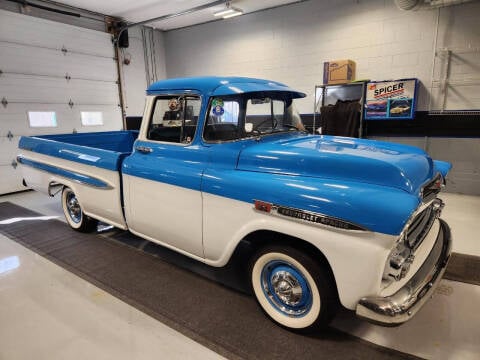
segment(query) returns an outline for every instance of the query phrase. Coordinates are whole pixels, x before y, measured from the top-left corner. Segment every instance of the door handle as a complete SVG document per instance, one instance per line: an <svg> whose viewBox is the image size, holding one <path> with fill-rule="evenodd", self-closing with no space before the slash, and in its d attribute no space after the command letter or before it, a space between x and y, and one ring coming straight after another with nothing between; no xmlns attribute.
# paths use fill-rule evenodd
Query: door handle
<svg viewBox="0 0 480 360"><path fill-rule="evenodd" d="M135 149L140 152L143 153L148 154L146 153L150 153L154 150L150 147L142 146L137 146Z"/></svg>

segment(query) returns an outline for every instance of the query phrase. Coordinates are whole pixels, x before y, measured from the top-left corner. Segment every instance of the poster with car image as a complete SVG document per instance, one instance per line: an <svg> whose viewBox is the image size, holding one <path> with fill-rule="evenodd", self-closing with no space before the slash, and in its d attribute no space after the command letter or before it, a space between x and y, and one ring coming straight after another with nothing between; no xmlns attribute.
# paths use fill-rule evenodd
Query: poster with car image
<svg viewBox="0 0 480 360"><path fill-rule="evenodd" d="M415 114L416 99L418 80L414 78L409 79L404 79L388 81L376 81L367 83L366 98L364 107L365 111L364 119L369 120L400 119L413 119Z"/></svg>

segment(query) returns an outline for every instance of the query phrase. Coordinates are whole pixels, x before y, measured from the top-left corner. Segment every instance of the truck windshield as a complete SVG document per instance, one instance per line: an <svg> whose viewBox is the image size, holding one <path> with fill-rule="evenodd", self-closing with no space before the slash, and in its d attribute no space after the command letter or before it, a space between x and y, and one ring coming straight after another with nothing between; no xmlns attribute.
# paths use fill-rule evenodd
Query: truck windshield
<svg viewBox="0 0 480 360"><path fill-rule="evenodd" d="M245 129L262 134L276 132L296 130L305 130L299 114L294 104L293 99L287 100L281 99L267 98L251 98L246 101L245 124Z"/></svg>
<svg viewBox="0 0 480 360"><path fill-rule="evenodd" d="M204 139L208 141L227 141L273 133L295 131L304 131L305 129L300 116L294 104L294 100L290 98L277 95L270 96L250 94L246 94L241 96L228 96L212 98L207 117L207 122L204 131Z"/></svg>

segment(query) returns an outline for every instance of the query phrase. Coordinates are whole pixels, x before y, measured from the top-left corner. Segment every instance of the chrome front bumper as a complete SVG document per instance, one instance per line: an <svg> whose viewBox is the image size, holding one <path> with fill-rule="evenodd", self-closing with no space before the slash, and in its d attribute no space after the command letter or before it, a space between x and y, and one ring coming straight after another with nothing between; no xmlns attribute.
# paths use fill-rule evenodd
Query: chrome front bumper
<svg viewBox="0 0 480 360"><path fill-rule="evenodd" d="M401 324L410 319L423 305L433 294L445 271L451 252L451 234L450 229L447 223L440 219L440 229L435 244L426 260L414 276L399 290L393 295L386 297L367 297L360 300L356 308L356 314L360 317L365 319L371 322L385 326L393 326Z"/></svg>

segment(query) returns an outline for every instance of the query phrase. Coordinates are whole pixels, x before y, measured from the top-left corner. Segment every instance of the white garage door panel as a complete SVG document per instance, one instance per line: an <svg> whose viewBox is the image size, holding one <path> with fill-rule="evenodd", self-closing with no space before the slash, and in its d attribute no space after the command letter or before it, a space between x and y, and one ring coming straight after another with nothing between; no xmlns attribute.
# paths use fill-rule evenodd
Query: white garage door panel
<svg viewBox="0 0 480 360"><path fill-rule="evenodd" d="M71 98L74 104L93 104L118 106L118 88L116 84L111 82L80 80L73 79L68 81L64 79L37 76L17 75L7 75L0 77L0 101L4 96L9 103L29 103L40 104L44 103L53 104L68 104Z"/></svg>
<svg viewBox="0 0 480 360"><path fill-rule="evenodd" d="M120 130L122 126L122 113L119 107L118 78L113 45L109 34L52 21L0 10L0 88L0 194L22 189L20 174L10 165L18 153L17 144L20 136L81 132ZM28 111L52 111L56 113L57 126L45 128L30 128L28 120ZM81 111L102 112L103 125L86 127L81 124ZM7 137L9 131L15 136L11 141ZM8 102L6 106L1 104L3 98Z"/></svg>
<svg viewBox="0 0 480 360"><path fill-rule="evenodd" d="M65 56L61 51L41 48L35 48L35 59L34 63L31 58L32 54L32 49L30 46L7 43L0 44L2 50L0 53L0 68L6 76L10 73L31 74L64 78L67 73L72 78L100 80L114 82L117 80L117 76L114 58L94 57L88 55L67 53Z"/></svg>
<svg viewBox="0 0 480 360"><path fill-rule="evenodd" d="M0 189L2 189L2 194L19 191L27 189L22 185L22 176L21 172L18 167L15 169L10 165L0 165Z"/></svg>
<svg viewBox="0 0 480 360"><path fill-rule="evenodd" d="M1 146L2 150L0 153L0 165L9 165L11 164L13 160L15 160L18 153L18 145L19 137L17 136L14 137L10 140L9 138L2 136L0 136L0 148Z"/></svg>
<svg viewBox="0 0 480 360"><path fill-rule="evenodd" d="M16 161L16 156L18 152L17 147L19 138L15 137L11 140L5 137L0 137L0 147L2 150L0 153L0 189L2 189L2 193L6 193L18 191L25 190L25 188L22 184L22 176L21 172L18 167L12 166L12 162Z"/></svg>
<svg viewBox="0 0 480 360"><path fill-rule="evenodd" d="M0 40L40 47L44 47L56 49L61 49L64 45L68 51L77 52L112 58L114 57L114 50L111 41L111 35L92 30L47 20L0 10Z"/></svg>
<svg viewBox="0 0 480 360"><path fill-rule="evenodd" d="M27 136L44 135L56 133L72 133L74 129L79 132L106 131L121 130L122 126L118 120L121 116L120 108L113 108L110 106L75 106L71 109L68 105L54 107L44 104L34 105L36 106L21 104L12 104L5 108L0 105L0 136L7 136L9 131L15 136ZM27 111L56 111L57 127L33 128L29 126ZM81 123L81 111L90 112L102 112L104 125L100 126L83 126Z"/></svg>

